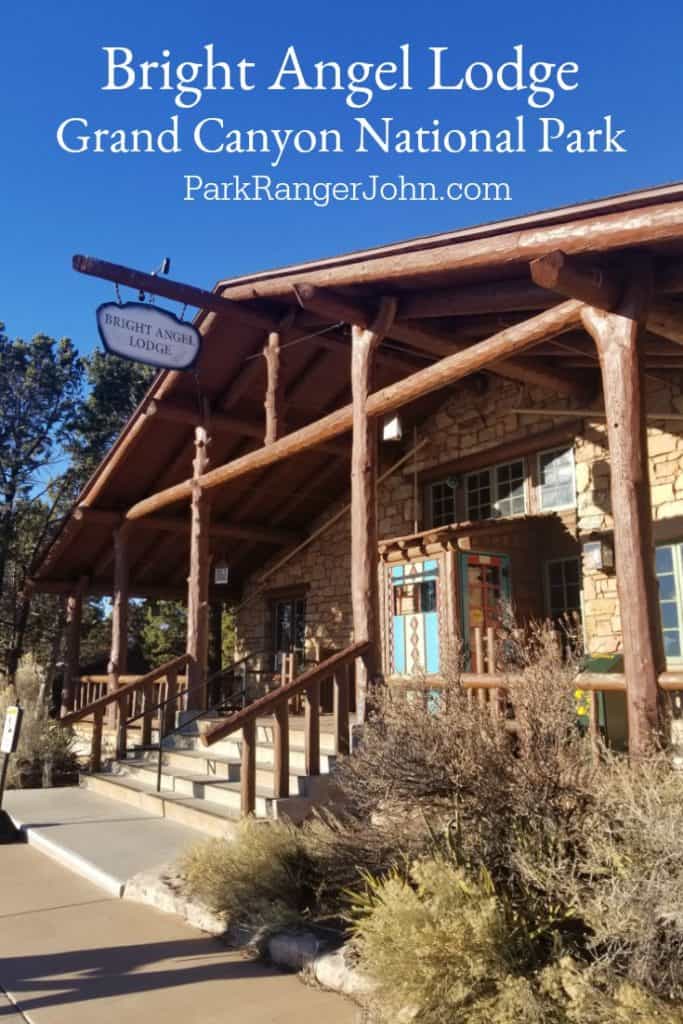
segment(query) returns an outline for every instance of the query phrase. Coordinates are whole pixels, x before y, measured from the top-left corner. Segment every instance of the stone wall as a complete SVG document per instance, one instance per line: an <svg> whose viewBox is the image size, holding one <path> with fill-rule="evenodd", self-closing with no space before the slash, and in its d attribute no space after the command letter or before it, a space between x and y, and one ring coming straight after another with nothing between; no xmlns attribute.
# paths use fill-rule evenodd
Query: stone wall
<svg viewBox="0 0 683 1024"><path fill-rule="evenodd" d="M264 565L247 583L244 592L245 605L238 615L238 656L271 648L272 624L270 610L279 590L307 585L307 648L311 654L343 646L352 638L350 598L350 524L348 514L268 579L264 593L259 591L258 579L269 567ZM483 394L479 377L453 388L438 410L418 428L418 441L429 441L416 457L419 474L466 455L491 450L491 463L496 461L495 446L567 424L568 418L514 413L514 408L572 409L571 400L515 383L488 378ZM538 572L535 593L527 561L516 573L527 594L525 613L535 605L542 614L542 561L550 557L564 557L579 550L577 541L593 532L612 528L609 501L609 461L604 422L584 422L584 431L575 444L577 512L551 517L552 524L538 534L534 550ZM648 436L656 540L683 539L683 423L664 419L649 423ZM591 653L612 653L620 649L619 611L614 575L587 571L584 578L584 611L587 646ZM402 536L413 532L415 509L413 460L379 487L379 538ZM683 413L683 391L680 373L665 380L647 378L647 407L650 412ZM382 444L383 468L396 461L411 444L407 441L403 448ZM343 502L327 510L311 529L330 519ZM528 546L522 536L510 546L526 553ZM418 530L424 528L420 487ZM528 459L528 465L534 474L536 459ZM534 487L528 491L533 509ZM492 523L492 537L501 529Z"/></svg>

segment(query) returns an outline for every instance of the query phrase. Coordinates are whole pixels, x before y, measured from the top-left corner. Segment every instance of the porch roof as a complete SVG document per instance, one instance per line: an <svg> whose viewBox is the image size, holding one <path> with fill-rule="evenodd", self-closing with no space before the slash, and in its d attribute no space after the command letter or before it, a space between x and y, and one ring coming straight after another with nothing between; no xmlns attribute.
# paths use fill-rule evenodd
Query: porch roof
<svg viewBox="0 0 683 1024"><path fill-rule="evenodd" d="M35 567L33 577L40 590L71 590L79 578L88 576L90 592L110 593L113 581L112 530L131 504L191 476L194 423L200 422L199 395L211 404L211 463L216 466L261 446L266 376L261 353L267 332L263 324L276 324L295 314L294 325L284 328L282 362L287 432L347 403L350 396L348 307L371 315L380 297L389 293L400 298L397 318L377 356L376 388L382 387L561 300L530 282L529 259L562 249L607 270L621 265L628 250L652 252L659 276L666 279L667 319L663 326L650 324L643 343L646 366L683 368L683 301L683 185L672 185L539 214L219 282L213 292L235 301L234 315L200 310L194 320L204 338L197 374L161 371ZM350 435L237 480L212 495L212 554L228 560L235 585L280 549L303 538L317 516L348 489ZM136 521L130 537L131 594L182 595L189 561L189 515L181 505L170 514ZM576 394L599 383L593 342L579 330L543 343L492 372ZM332 289L339 309L321 313L314 298L301 309L301 285ZM407 422L422 420L445 396L437 391L405 408Z"/></svg>

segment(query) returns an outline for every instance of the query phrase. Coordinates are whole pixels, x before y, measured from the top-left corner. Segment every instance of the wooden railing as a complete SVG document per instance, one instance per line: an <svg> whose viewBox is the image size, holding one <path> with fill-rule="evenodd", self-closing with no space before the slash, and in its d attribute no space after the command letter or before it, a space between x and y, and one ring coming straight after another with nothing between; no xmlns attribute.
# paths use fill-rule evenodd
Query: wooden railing
<svg viewBox="0 0 683 1024"><path fill-rule="evenodd" d="M256 789L256 737L257 717L273 714L274 746L274 797L279 798L289 797L289 707L291 699L304 694L305 775L320 775L320 685L331 677L334 682L334 730L336 751L348 754L350 747L349 700L349 667L369 649L368 641L348 646L297 677L258 699L201 735L202 744L209 746L239 730L242 731L241 767L241 813L248 814L254 812Z"/></svg>
<svg viewBox="0 0 683 1024"><path fill-rule="evenodd" d="M76 679L76 682L73 711L84 709L108 693L109 677L104 674L91 674L82 676ZM156 695L155 699L158 704L164 702L168 696L167 678L162 677L155 680L153 684ZM131 714L135 715L142 711L143 694L138 690L131 699ZM119 688L138 681L143 677L139 674L125 674L118 677ZM180 688L186 680L186 676L178 676L176 685Z"/></svg>
<svg viewBox="0 0 683 1024"><path fill-rule="evenodd" d="M495 630L490 626L485 633L478 627L473 632L473 645L471 653L471 663L473 670L460 673L460 683L480 704L488 706L494 716L505 717L507 729L515 732L513 691L515 683L522 677L517 673L502 671L498 669ZM585 692L587 697L590 734L597 739L598 723L596 693L627 693L627 685L624 673L598 673L586 671L577 673L573 681L573 688ZM664 692L683 692L683 672L665 671L658 676L658 686ZM426 679L421 687L427 691L440 689L438 685ZM405 689L414 688L415 683L405 683Z"/></svg>
<svg viewBox="0 0 683 1024"><path fill-rule="evenodd" d="M167 701L164 714L175 716L176 698L182 695L178 690L178 671L188 665L190 655L184 654L169 661L146 674L136 678L113 691L105 694L60 718L60 725L71 725L92 715L92 732L90 765L93 772L99 771L101 766L102 738L104 715L107 708L115 704L117 715L116 757L125 757L127 744L127 721L136 716L131 709L141 701L142 726L141 733L141 745L148 745L151 741L153 712L159 701L155 699L155 684L164 679L166 683Z"/></svg>

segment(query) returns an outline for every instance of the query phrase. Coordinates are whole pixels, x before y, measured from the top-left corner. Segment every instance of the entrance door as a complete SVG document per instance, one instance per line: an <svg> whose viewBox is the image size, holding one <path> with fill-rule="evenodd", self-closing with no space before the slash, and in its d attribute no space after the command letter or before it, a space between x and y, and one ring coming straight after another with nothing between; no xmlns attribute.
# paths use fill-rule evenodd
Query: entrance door
<svg viewBox="0 0 683 1024"><path fill-rule="evenodd" d="M279 672L282 666L282 655L294 653L297 669L302 667L304 659L305 625L305 598L286 598L276 601L274 607L274 671Z"/></svg>
<svg viewBox="0 0 683 1024"><path fill-rule="evenodd" d="M438 591L439 562L435 559L391 567L389 579L391 588L392 616L391 672L400 675L438 674L440 667Z"/></svg>
<svg viewBox="0 0 683 1024"><path fill-rule="evenodd" d="M510 598L510 585L509 557L502 555L490 555L478 553L461 553L462 633L465 646L465 664L472 670L471 661L475 643L475 628L480 627L484 643L488 627L498 628L501 621L502 602Z"/></svg>

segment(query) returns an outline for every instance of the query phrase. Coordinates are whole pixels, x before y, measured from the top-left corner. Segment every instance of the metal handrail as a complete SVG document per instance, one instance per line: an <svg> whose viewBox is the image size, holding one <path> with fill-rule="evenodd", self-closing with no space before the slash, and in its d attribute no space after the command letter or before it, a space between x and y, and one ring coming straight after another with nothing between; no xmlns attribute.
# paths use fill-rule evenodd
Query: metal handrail
<svg viewBox="0 0 683 1024"><path fill-rule="evenodd" d="M256 699L246 707L230 716L227 720L201 736L201 741L204 746L209 746L242 727L244 723L259 715L273 711L283 701L287 701L292 697L331 676L338 670L365 654L370 646L369 641L362 641L350 645L309 669L291 681L283 684L268 694Z"/></svg>

